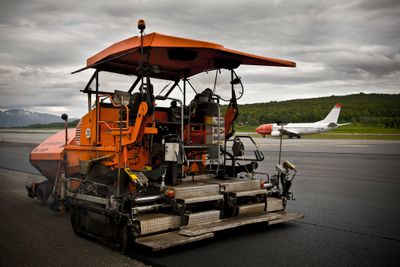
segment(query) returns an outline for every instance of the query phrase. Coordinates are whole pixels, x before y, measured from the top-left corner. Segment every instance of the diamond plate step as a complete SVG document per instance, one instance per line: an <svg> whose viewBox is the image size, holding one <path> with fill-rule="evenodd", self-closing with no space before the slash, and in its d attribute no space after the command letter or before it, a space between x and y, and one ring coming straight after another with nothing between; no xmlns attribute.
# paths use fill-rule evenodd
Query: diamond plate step
<svg viewBox="0 0 400 267"><path fill-rule="evenodd" d="M193 213L187 215L188 217L188 223L186 227L197 225L205 223L209 223L213 222L220 221L220 213L222 213L218 210L211 210L209 211L208 211Z"/></svg>
<svg viewBox="0 0 400 267"><path fill-rule="evenodd" d="M139 221L140 223L141 235L144 235L152 233L160 232L173 229L176 229L180 227L181 219L181 217L179 216L163 214L159 213L161 214L150 214L142 215L138 216Z"/></svg>
<svg viewBox="0 0 400 267"><path fill-rule="evenodd" d="M282 211L283 212L278 212L259 215L248 217L235 217L222 220L218 222L196 226L186 228L179 231L179 234L187 236L194 236L203 235L209 233L213 233L219 231L238 227L242 226L256 223L267 222L270 224L274 224L303 218L304 216L303 214L295 213L289 213Z"/></svg>
<svg viewBox="0 0 400 267"><path fill-rule="evenodd" d="M304 214L281 212L260 215L249 217L238 217L227 219L212 223L185 228L183 230L164 233L143 237L137 238L134 242L149 247L156 251L172 247L202 240L213 237L215 232L227 229L229 229L255 223L266 222L271 225L304 218Z"/></svg>
<svg viewBox="0 0 400 267"><path fill-rule="evenodd" d="M208 182L213 183L217 183L221 186L225 188L224 192L232 192L247 191L256 190L260 189L260 181L258 180L242 180L232 179L230 180L213 180Z"/></svg>
<svg viewBox="0 0 400 267"><path fill-rule="evenodd" d="M250 204L238 206L238 216L242 216L244 215L265 213L265 203L258 203L254 204Z"/></svg>
<svg viewBox="0 0 400 267"><path fill-rule="evenodd" d="M138 238L135 241L136 243L152 248L153 252L171 247L190 243L210 238L211 238L215 235L213 233L209 233L201 235L194 236L192 237L180 235L177 231L165 233L144 237Z"/></svg>
<svg viewBox="0 0 400 267"><path fill-rule="evenodd" d="M235 192L236 197L250 196L254 196L262 194L266 194L268 192L264 189L256 189L258 190L241 191Z"/></svg>
<svg viewBox="0 0 400 267"><path fill-rule="evenodd" d="M221 200L223 199L223 195L212 195L210 196L201 197L189 198L183 198L185 204L190 204L202 202L213 201Z"/></svg>
<svg viewBox="0 0 400 267"><path fill-rule="evenodd" d="M214 195L218 195L219 193L219 188L218 184L212 184L199 181L194 181L192 182L186 182L179 185L173 187L175 190L175 198L177 199L181 199L192 198L209 196Z"/></svg>
<svg viewBox="0 0 400 267"><path fill-rule="evenodd" d="M283 200L279 198L268 197L267 200L267 210L268 212L281 211L285 209L284 205L283 204Z"/></svg>

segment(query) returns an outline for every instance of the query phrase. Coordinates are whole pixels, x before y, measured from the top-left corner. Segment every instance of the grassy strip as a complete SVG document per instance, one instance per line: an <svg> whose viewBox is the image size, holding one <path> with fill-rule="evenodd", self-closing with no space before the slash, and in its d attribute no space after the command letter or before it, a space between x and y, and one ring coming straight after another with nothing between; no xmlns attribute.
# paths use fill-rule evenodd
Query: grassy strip
<svg viewBox="0 0 400 267"><path fill-rule="evenodd" d="M311 139L343 139L362 140L400 140L400 133L399 135L395 134L347 134L335 134L324 133L320 134L308 135L302 136L302 138Z"/></svg>
<svg viewBox="0 0 400 267"><path fill-rule="evenodd" d="M364 139L373 140L400 140L400 129L396 128L387 128L379 126L367 126L363 125L351 124L339 128L325 133L309 135L303 135L302 138L311 139L349 139L360 140ZM250 135L253 137L262 137L254 132L256 126L236 126L236 133L243 132L255 133ZM266 136L266 138L271 138L270 136Z"/></svg>
<svg viewBox="0 0 400 267"><path fill-rule="evenodd" d="M354 125L348 125L340 127L337 129L330 132L333 133L345 133L364 134L366 133L371 134L375 133L384 134L400 134L400 129L398 128L387 128L379 126L374 126Z"/></svg>
<svg viewBox="0 0 400 267"><path fill-rule="evenodd" d="M380 126L369 126L353 124L343 126L329 132L330 133L338 133L359 134L400 134L400 129L398 128L387 128ZM235 126L236 131L243 132L254 132L257 126L241 125L237 125L239 126Z"/></svg>
<svg viewBox="0 0 400 267"><path fill-rule="evenodd" d="M353 134L355 135L349 134L332 134L322 133L324 134L304 135L300 138L305 139L339 139L346 140L344 139L359 140L400 140L400 134L398 135L391 135L381 134L377 135L371 134ZM262 136L258 134L250 134L251 137L256 138L262 138ZM275 137L267 136L264 138L272 138L276 139L279 137ZM288 139L288 137L284 135L284 139ZM236 132L236 134L240 135L240 132Z"/></svg>

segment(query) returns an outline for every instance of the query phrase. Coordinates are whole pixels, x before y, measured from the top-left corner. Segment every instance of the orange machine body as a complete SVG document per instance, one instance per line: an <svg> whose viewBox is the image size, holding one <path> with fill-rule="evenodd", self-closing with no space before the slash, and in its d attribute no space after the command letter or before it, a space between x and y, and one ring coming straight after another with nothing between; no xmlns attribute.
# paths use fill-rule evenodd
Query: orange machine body
<svg viewBox="0 0 400 267"><path fill-rule="evenodd" d="M158 250L214 237L214 232L249 224L272 221L276 223L301 218L301 214L285 213L286 201L293 197L289 189L296 172L294 165L286 162L276 167L278 175L256 178L264 173L254 172L265 157L251 136L234 135L234 123L239 113L237 102L244 93L244 87L235 69L242 65L251 65L285 67L296 67L294 62L255 55L226 48L218 44L153 33L144 35L145 23L141 20L139 24L140 35L118 42L89 58L85 67L75 72L91 68L95 70L82 92L86 94L88 102L88 111L80 120L75 129L64 130L51 137L34 149L30 156L31 163L50 180L27 186L28 195L35 198L43 205L52 194L52 209L62 212L69 207L71 211L71 222L73 230L76 234L89 236L127 252L133 242ZM113 90L99 78L105 72L125 75L129 79L135 75L135 79L126 90ZM202 80L194 87L188 79L197 74L209 72L215 70L214 87L205 88ZM219 93L224 90L218 84L217 79L222 70L230 72L231 99L224 99ZM222 100L230 103L224 116L221 111ZM192 100L185 98L192 88L195 94ZM172 92L180 88L181 95ZM152 83L154 78L164 80ZM162 82L168 85L158 89ZM63 114L62 118L66 120L68 116Z"/></svg>
<svg viewBox="0 0 400 267"><path fill-rule="evenodd" d="M61 169L64 155L65 139L65 132L66 131L62 130L51 136L36 147L31 153L29 158L32 165L37 169L52 183ZM69 145L75 143L75 136L76 132L75 129L68 129L68 139L67 144Z"/></svg>
<svg viewBox="0 0 400 267"><path fill-rule="evenodd" d="M150 136L157 133L157 129L152 126L154 125L152 116L145 116L146 112L146 107L142 107L142 102L141 107L135 117L125 116L128 117L121 122L119 121L121 108L110 104L99 104L98 108L94 108L83 117L77 127L77 133L76 142L71 144L66 147L68 160L69 174L78 173L81 161L100 162L112 170L118 168L129 168L135 170L143 170L146 166L150 166ZM163 113L159 113L157 117L162 117Z"/></svg>
<svg viewBox="0 0 400 267"><path fill-rule="evenodd" d="M219 69L227 69L231 71L241 65L257 65L287 67L295 67L296 63L286 60L263 57L226 48L219 44L165 35L157 33L151 33L142 37L137 36L116 43L87 59L87 66L81 70L92 68L97 70L83 92L87 93L89 98L96 96L95 106L89 100L89 111L81 119L75 130L70 129L68 145L64 147L63 131L45 141L32 152L30 157L32 164L51 180L61 171L65 148L67 170L68 175L78 176L87 172L82 170L82 165L96 163L100 163L110 171L121 168L127 168L139 171L153 167L157 153L153 147L155 137L160 145L164 137L171 133L167 131L160 133L163 128L172 129L176 135L180 135L184 144L188 146L210 144L210 136L214 134L209 129L216 130L206 124L207 118L205 114L199 115L201 119L197 122L175 122L175 126L171 126L171 109L164 109L155 106L151 83L144 82L144 77L170 80L177 83L202 72ZM137 82L141 81L138 94L142 95L134 110L128 105L132 105L134 101L130 98L129 103L116 99L117 92L99 92L98 73L101 71L137 76ZM196 148L193 153L187 152L196 160L207 159L207 151ZM133 97L132 90L136 87L136 82L124 96ZM231 119L224 122L229 123L221 128L232 129ZM95 91L88 86L96 79ZM184 92L182 103L185 107L186 96ZM152 69L143 76L144 69ZM185 169L192 169L188 165ZM214 118L220 116L213 114Z"/></svg>

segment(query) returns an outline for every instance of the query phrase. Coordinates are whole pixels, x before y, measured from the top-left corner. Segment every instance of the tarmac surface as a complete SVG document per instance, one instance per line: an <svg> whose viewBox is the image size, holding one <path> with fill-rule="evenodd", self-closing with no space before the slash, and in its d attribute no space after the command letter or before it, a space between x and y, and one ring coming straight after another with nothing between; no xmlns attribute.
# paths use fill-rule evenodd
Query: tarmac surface
<svg viewBox="0 0 400 267"><path fill-rule="evenodd" d="M152 253L145 249L134 247L129 258L112 249L92 241L75 236L70 227L68 214L57 216L25 196L24 184L41 177L34 174L36 170L29 164L28 155L35 145L27 143L18 143L0 142L0 190L0 217L0 266L24 265L28 266L57 265L114 265L119 266L145 264L156 266L262 266L270 265L291 266L398 266L400 262L400 141L380 140L350 140L284 139L283 143L282 160L289 160L296 165L298 172L292 190L297 201L288 202L288 211L304 213L305 218L300 221L271 226L260 224L218 233L215 238L186 246L173 248L159 253ZM261 164L258 171L274 173L274 166L278 159L279 139L259 139L260 147L266 156L265 163ZM7 169L18 170L24 172L15 172Z"/></svg>

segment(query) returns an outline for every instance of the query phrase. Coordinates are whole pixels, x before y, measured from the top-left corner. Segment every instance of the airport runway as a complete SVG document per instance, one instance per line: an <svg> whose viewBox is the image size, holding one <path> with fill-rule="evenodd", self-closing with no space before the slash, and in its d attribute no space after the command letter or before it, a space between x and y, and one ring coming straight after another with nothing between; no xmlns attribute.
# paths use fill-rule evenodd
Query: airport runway
<svg viewBox="0 0 400 267"><path fill-rule="evenodd" d="M316 140L311 139L289 140L285 139L282 157L296 164L298 171L293 188L296 200L288 203L288 210L304 213L306 217L301 221L272 226L256 225L220 233L213 239L185 247L180 247L154 254L142 249L131 252L132 264L137 260L153 265L170 266L264 266L269 265L284 266L397 266L400 262L400 165L400 141L331 140ZM21 217L16 212L29 212L29 218L34 217L38 225L32 226L41 228L40 222L47 224L51 222L56 233L44 238L42 242L59 243L62 238L64 250L73 249L77 243L84 242L86 254L94 255L99 245L82 239L73 235L68 225L68 215L62 217L46 216L47 210L34 204L32 199L22 197L24 189L22 179L13 179L12 171L0 170L4 183L0 183L2 213L2 217L9 217L1 222L0 231L3 240L13 240L13 235L18 234L17 242L9 244L15 256L22 257L27 253L21 250L30 248L23 243L30 239L31 233L23 226L24 222L12 221ZM0 167L31 172L36 172L29 164L27 156L33 145L27 144L0 142ZM260 166L259 171L273 172L278 155L279 139L259 139L260 146L268 159ZM110 253L96 253L99 262L110 262L110 258L116 260L118 265L125 265L124 257L110 249L99 246ZM32 251L30 261L22 265L50 265L42 256L35 257ZM68 265L72 263L69 253L55 257L60 265ZM7 261L7 256L0 256L1 265L14 265ZM0 249L4 249L4 241L0 241ZM8 225L14 225L10 231ZM53 225L60 225L61 230ZM45 247L42 243L39 247Z"/></svg>

